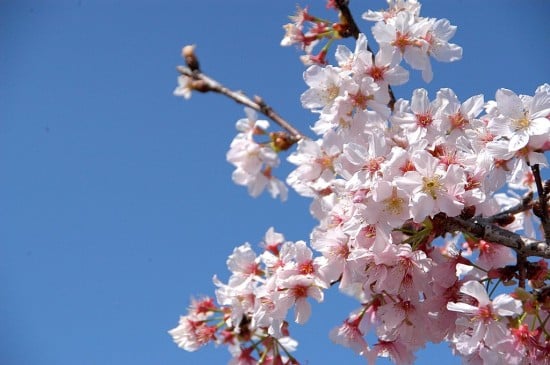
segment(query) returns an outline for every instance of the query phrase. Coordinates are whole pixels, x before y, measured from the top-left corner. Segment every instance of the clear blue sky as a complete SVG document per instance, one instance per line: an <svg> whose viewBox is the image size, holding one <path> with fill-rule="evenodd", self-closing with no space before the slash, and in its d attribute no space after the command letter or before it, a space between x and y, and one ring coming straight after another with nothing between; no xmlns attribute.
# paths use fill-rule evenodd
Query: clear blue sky
<svg viewBox="0 0 550 365"><path fill-rule="evenodd" d="M225 364L230 358L225 348L208 347L192 355L177 348L168 335L194 295L213 295L212 274L227 278L225 260L235 246L249 240L254 246L272 224L290 240L307 239L314 222L308 215L309 202L292 193L285 204L266 196L250 199L245 189L231 184L231 166L225 162L225 153L234 134L234 122L244 116L241 106L215 95L195 95L187 102L173 96L182 45L196 43L203 70L233 88L259 95L304 131L316 118L300 107L299 96L306 88L301 77L303 70L296 49L279 47L287 17L294 11L297 0L257 1L147 1L134 0L0 1L0 289L0 364L5 365L124 365ZM416 72L412 84L394 89L398 97L410 97L412 88L427 87L433 97L439 87L452 87L462 100L482 92L489 100L500 86L531 95L537 86L549 80L550 2L543 0L517 1L432 0L423 2L423 16L446 17L460 27L453 41L464 48L464 60L451 64L434 64L434 82L425 86ZM304 327L291 327L300 346L296 356L306 364L364 364L351 351L331 344L327 333L357 305L334 290L327 293L324 305L314 305L312 320ZM458 364L443 344L420 353L419 364ZM380 9L385 2L351 0L361 28L368 31L370 24L359 18L368 3ZM324 12L324 1L311 1L313 11Z"/></svg>

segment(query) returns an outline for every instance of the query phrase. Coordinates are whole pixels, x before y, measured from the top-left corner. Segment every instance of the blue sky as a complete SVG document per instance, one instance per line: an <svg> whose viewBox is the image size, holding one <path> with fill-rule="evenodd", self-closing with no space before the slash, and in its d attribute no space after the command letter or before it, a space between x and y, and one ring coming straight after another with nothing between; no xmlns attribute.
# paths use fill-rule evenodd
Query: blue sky
<svg viewBox="0 0 550 365"><path fill-rule="evenodd" d="M315 116L302 109L298 97L305 90L298 50L279 47L285 21L295 8L297 0L257 1L142 1L138 0L10 1L0 1L0 213L0 363L5 365L224 364L230 359L226 349L209 347L191 354L177 348L168 335L194 295L213 295L212 275L228 276L225 262L233 247L247 241L255 245L271 225L291 240L306 239L315 223L308 213L309 202L292 193L285 204L265 196L253 199L231 181L232 166L225 162L225 153L234 134L234 122L244 116L241 106L215 95L195 95L187 102L172 96L177 76L175 66L182 63L179 51L184 44L196 43L203 70L230 87L261 96L303 131L315 121ZM423 2L423 16L446 17L459 28L453 41L464 48L464 60L451 64L434 64L434 82L425 86L416 72L411 84L393 89L398 97L410 98L412 88L426 87L432 96L439 87L451 87L462 100L481 92L490 100L498 87L506 87L518 93L532 94L538 85L550 81L549 54L550 27L546 15L550 13L550 2L543 0L517 1L432 0ZM304 327L292 326L293 335L301 343L296 356L306 364L364 364L351 351L331 344L327 333L357 305L334 290L327 293L324 305L314 305L312 320ZM418 364L458 364L444 345L421 351ZM380 9L385 2L351 0L360 27L366 31L371 25L358 17L369 3ZM324 1L312 1L311 11L324 12Z"/></svg>

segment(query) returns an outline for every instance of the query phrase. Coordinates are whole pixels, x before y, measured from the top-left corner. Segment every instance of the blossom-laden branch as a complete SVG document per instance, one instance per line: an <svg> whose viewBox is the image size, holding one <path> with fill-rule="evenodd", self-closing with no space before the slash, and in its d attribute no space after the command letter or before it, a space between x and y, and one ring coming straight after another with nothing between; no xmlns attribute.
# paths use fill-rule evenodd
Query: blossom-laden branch
<svg viewBox="0 0 550 365"><path fill-rule="evenodd" d="M184 49L187 67L178 67L181 76L175 94L188 98L192 91L221 93L246 106L247 118L236 121L238 133L232 142L226 159L237 167L232 174L235 183L246 186L254 198L266 188L275 197L286 198L286 185L271 174L280 161L277 153L298 142L296 150L287 159L297 167L285 180L298 194L312 199L311 212L319 222L310 235L310 243L287 241L271 228L265 235L262 254L256 255L248 243L236 248L226 263L232 274L226 284L215 278L217 306L210 299L192 309L170 333L179 346L191 351L210 341L227 344L234 357L233 363L298 363L289 353L296 345L288 336L288 311L294 307L294 322L304 324L312 313L308 299L323 301L323 291L333 286L357 299L361 306L329 334L333 341L349 348L372 363L379 356L388 356L397 364L413 364L415 352L430 342L448 341L454 352L470 363L540 363L550 357L549 243L537 239L541 234L533 227L540 222L547 233L549 183L543 186L538 166L549 166L544 153L550 149L550 84L539 85L533 96L517 95L509 89L498 89L494 101L477 94L461 102L451 88L441 88L431 100L426 89L415 89L410 100L392 98L386 90L408 81L408 72L400 65L403 60L413 69L420 70L426 83L432 79L430 57L447 63L460 59L463 48L448 42L457 29L446 19L422 18L417 0L389 0L388 11L367 11L362 18L376 22L372 30L380 49L375 56L352 16L346 0L329 0L329 4L341 13L337 24L311 15L307 9L297 9L281 45L300 44L306 53L304 79L309 88L301 96L302 105L319 116L312 129L319 139L307 139L279 116L260 98L251 98L226 88L201 72L193 47ZM335 51L336 65L327 65L326 52L334 40L350 36L357 38L354 51L340 44ZM268 122L257 118L256 111L268 116L286 131L267 133ZM497 193L505 187L531 191L519 199L515 193ZM327 40L320 53L314 57L310 51L321 40ZM375 343L367 343L366 334L373 329L379 340ZM304 22L313 24L312 29L304 32ZM506 292L495 296L495 289L504 287ZM535 187L538 193L537 202L533 198ZM257 141L269 135L270 141ZM207 325L213 319L218 325Z"/></svg>
<svg viewBox="0 0 550 365"><path fill-rule="evenodd" d="M228 97L238 103L253 109L267 116L290 134L289 142L292 144L304 138L304 135L295 127L281 116L260 97L257 96L252 99L241 92L232 90L224 86L220 83L203 73L200 69L198 59L194 51L195 46L184 46L181 53L186 61L188 67L177 66L177 69L181 76L179 80L180 88L180 94L186 98L189 98L193 90L200 92L214 92L222 94Z"/></svg>

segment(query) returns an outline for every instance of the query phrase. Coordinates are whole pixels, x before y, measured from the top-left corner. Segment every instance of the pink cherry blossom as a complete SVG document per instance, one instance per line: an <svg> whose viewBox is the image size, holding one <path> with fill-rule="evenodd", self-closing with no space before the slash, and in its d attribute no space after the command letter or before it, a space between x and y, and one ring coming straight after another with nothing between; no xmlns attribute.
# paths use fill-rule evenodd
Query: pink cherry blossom
<svg viewBox="0 0 550 365"><path fill-rule="evenodd" d="M502 294L498 296L493 300L490 299L484 287L477 281L468 281L462 285L460 292L466 295L464 300L468 302L450 302L446 305L448 310L461 313L457 320L457 326L464 327L469 330L462 331L456 335L454 341L459 352L466 355L471 355L487 348L491 349L509 336L510 332L503 321L504 317L513 317L521 314L522 308L521 301L512 298L509 294Z"/></svg>
<svg viewBox="0 0 550 365"><path fill-rule="evenodd" d="M494 133L509 138L508 151L517 151L527 145L531 136L546 135L550 134L550 120L547 118L550 113L550 90L542 88L533 97L519 96L510 90L506 89L499 89L496 94L496 105L500 114L489 123L489 127Z"/></svg>
<svg viewBox="0 0 550 365"><path fill-rule="evenodd" d="M329 336L332 341L343 346L351 348L353 351L359 355L366 353L369 349L368 345L364 337L366 333L364 326L365 320L364 311L362 311L358 314L353 314L343 322L343 324L335 328L330 332Z"/></svg>
<svg viewBox="0 0 550 365"><path fill-rule="evenodd" d="M181 316L177 327L169 331L169 333L180 348L182 348L187 351L195 351L209 342L215 339L216 327L208 325L205 321L198 321L189 316Z"/></svg>
<svg viewBox="0 0 550 365"><path fill-rule="evenodd" d="M442 134L442 130L443 114L448 102L444 99L438 98L430 102L428 98L428 92L424 89L416 89L413 93L410 108L407 101L401 100L397 102L396 109L394 114L391 119L393 124L402 128L410 144L415 143L421 139L425 139L432 143L435 141L436 137Z"/></svg>
<svg viewBox="0 0 550 365"><path fill-rule="evenodd" d="M282 201L286 200L288 192L286 185L272 174L272 169L279 165L279 159L276 151L272 148L270 144L260 144L253 139L257 135L266 135L266 130L269 126L268 122L264 120L258 120L256 112L249 108L244 108L248 118L237 121L236 127L239 132L231 143L230 148L226 156L228 162L232 163L237 168L233 171L232 178L236 184L247 186L249 194L254 197L259 196L266 188L274 198L279 196Z"/></svg>
<svg viewBox="0 0 550 365"><path fill-rule="evenodd" d="M453 216L459 215L463 207L460 196L464 191L465 178L464 173L458 166L454 165L450 166L446 171L440 166L438 160L425 151L419 151L413 155L411 159L415 167L415 171L409 171L405 173L403 177L395 179L397 186L410 194L411 198L411 213L415 222L420 222L428 216L432 216L440 212Z"/></svg>
<svg viewBox="0 0 550 365"><path fill-rule="evenodd" d="M393 47L396 54L400 54L411 67L418 70L424 70L430 67L428 53L428 49L430 45L423 37L430 28L430 24L426 19L414 17L411 13L403 11L398 13L393 17L385 20L387 22L377 22L372 29L373 35L378 43L382 46L389 45Z"/></svg>
<svg viewBox="0 0 550 365"><path fill-rule="evenodd" d="M323 301L324 294L316 284L313 278L305 276L293 276L289 278L282 280L279 285L279 291L277 296L277 300L283 307L288 308L294 305L295 318L295 322L301 324L305 323L309 318L311 314L311 307L307 299L309 296L319 302Z"/></svg>

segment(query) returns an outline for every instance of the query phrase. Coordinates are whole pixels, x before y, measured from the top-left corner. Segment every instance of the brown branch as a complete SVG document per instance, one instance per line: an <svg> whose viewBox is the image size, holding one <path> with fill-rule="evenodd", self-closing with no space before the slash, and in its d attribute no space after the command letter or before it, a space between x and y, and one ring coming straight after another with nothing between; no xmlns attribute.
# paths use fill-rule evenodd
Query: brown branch
<svg viewBox="0 0 550 365"><path fill-rule="evenodd" d="M547 200L548 201L549 192L544 189L541 176L539 165L535 164L536 165L530 166L535 179L539 201L539 208L540 214L536 214L540 218L544 233L546 242L550 244L550 223Z"/></svg>
<svg viewBox="0 0 550 365"><path fill-rule="evenodd" d="M434 217L434 223L443 227L444 231L451 233L458 231L467 233L477 238L493 243L500 244L513 249L520 255L526 257L535 256L550 259L550 245L543 241L539 241L524 237L493 224L482 218L476 218L468 220L457 217L448 217L442 214Z"/></svg>
<svg viewBox="0 0 550 365"><path fill-rule="evenodd" d="M527 259L525 255L520 253L518 253L517 258L518 280L518 287L525 289L526 275L526 271Z"/></svg>
<svg viewBox="0 0 550 365"><path fill-rule="evenodd" d="M538 298L537 298L539 302L544 303L549 296L550 298L550 284L544 286L543 287L534 289L534 293L536 294Z"/></svg>
<svg viewBox="0 0 550 365"><path fill-rule="evenodd" d="M257 96L252 99L247 96L242 92L229 89L217 81L209 77L200 70L198 60L194 52L194 46L187 46L183 48L183 54L188 66L189 67L177 66L177 71L181 74L190 78L188 87L192 90L203 92L214 92L222 94L228 97L238 103L251 108L263 114L272 120L291 135L292 142L296 142L304 138L304 135L287 121L274 111L272 107L265 103L263 99Z"/></svg>
<svg viewBox="0 0 550 365"><path fill-rule="evenodd" d="M351 35L356 39L357 39L360 33L361 33L353 17L349 8L349 0L336 0L335 3L337 7L340 12L342 18L347 27L348 34L342 34L342 36L347 37ZM370 50L370 46L369 47Z"/></svg>
<svg viewBox="0 0 550 365"><path fill-rule="evenodd" d="M533 195L534 195L532 191L529 191L522 199L522 201L515 206L493 215L485 218L486 221L490 223L494 223L502 225L506 225L501 222L507 222L506 224L512 223L507 221L511 218L513 222L513 216L519 213L524 212L533 208Z"/></svg>
<svg viewBox="0 0 550 365"><path fill-rule="evenodd" d="M339 11L343 22L346 26L344 31L339 34L343 37L353 36L356 40L361 32L354 19L350 9L349 8L349 0L335 0L335 3ZM388 105L392 111L393 110L396 99L392 89L390 85L388 85L388 91L390 98ZM373 65L375 61L375 55L371 48L369 43L367 41L367 49L372 55Z"/></svg>
<svg viewBox="0 0 550 365"><path fill-rule="evenodd" d="M274 121L285 130L290 133L293 138L297 141L305 138L300 131L299 131L293 126L274 111L272 107L266 104L264 100L260 96L255 96L254 99L256 103L259 107L262 113L270 118Z"/></svg>

